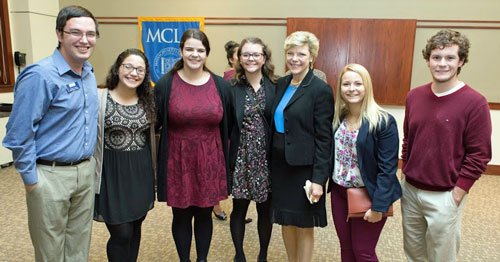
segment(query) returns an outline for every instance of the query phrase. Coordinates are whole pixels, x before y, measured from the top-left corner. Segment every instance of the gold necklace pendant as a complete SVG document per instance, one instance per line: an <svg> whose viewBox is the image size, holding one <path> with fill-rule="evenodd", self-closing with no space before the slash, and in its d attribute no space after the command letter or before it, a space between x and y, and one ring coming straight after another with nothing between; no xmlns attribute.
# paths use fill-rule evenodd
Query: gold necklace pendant
<svg viewBox="0 0 500 262"><path fill-rule="evenodd" d="M292 78L290 85L296 87L298 87L300 85L301 81L294 82L294 81Z"/></svg>

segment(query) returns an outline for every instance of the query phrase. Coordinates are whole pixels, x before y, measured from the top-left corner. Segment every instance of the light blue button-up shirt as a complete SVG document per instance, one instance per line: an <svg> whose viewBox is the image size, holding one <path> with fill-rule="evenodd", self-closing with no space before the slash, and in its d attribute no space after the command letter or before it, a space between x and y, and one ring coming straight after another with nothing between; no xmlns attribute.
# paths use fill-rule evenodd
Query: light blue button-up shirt
<svg viewBox="0 0 500 262"><path fill-rule="evenodd" d="M85 61L81 75L73 71L61 54L57 48L51 56L27 67L18 77L15 87L13 109L6 127L7 132L3 142L4 146L12 151L15 166L27 186L38 182L38 177L36 171L36 160L41 159L53 161L70 162L88 158L92 156L95 147L97 134L98 101L96 80L90 63Z"/></svg>

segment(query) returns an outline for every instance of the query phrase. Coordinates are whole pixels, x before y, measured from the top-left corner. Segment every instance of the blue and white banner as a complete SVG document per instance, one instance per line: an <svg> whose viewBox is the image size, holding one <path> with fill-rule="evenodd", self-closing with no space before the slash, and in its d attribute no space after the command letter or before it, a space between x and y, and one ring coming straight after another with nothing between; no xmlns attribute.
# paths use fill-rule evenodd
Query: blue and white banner
<svg viewBox="0 0 500 262"><path fill-rule="evenodd" d="M179 45L181 37L186 30L194 28L204 31L204 19L201 17L138 17L138 21L139 31L141 35L141 50L143 50L150 63L151 75L151 80L155 83L166 73L172 68L176 61L180 59L180 52Z"/></svg>

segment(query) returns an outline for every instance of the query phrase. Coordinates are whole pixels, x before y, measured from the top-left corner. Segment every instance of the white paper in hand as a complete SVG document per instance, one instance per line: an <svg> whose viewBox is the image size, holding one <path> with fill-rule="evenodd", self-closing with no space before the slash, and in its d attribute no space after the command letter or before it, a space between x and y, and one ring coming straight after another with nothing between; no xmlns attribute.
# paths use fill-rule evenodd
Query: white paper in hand
<svg viewBox="0 0 500 262"><path fill-rule="evenodd" d="M306 180L304 187L303 187L307 198L311 204L315 203L313 202L312 193L312 184L310 180Z"/></svg>

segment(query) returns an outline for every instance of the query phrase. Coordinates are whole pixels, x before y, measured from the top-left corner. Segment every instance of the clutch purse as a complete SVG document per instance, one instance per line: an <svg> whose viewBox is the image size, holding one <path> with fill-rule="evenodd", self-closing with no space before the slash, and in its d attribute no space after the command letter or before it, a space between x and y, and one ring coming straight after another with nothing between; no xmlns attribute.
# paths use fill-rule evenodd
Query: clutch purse
<svg viewBox="0 0 500 262"><path fill-rule="evenodd" d="M348 218L354 218L363 217L367 210L371 208L372 204L371 200L367 191L366 188L357 188L348 188L347 191ZM393 216L393 206L391 205L386 213L383 214L384 217Z"/></svg>

